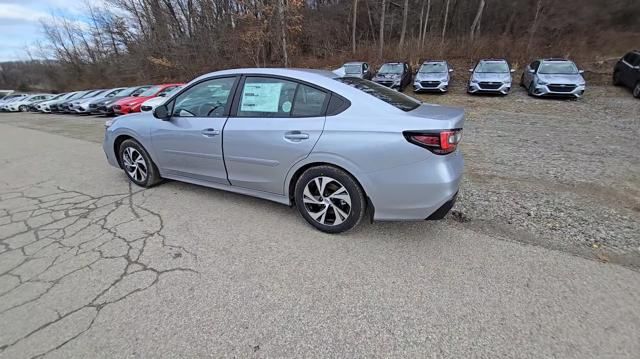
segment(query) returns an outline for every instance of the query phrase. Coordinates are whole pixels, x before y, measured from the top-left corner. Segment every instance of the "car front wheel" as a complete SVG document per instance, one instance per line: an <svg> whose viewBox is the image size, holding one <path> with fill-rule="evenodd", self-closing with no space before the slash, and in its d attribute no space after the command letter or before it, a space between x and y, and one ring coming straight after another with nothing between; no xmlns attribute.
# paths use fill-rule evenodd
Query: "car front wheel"
<svg viewBox="0 0 640 359"><path fill-rule="evenodd" d="M364 215L366 207L366 202L364 193L360 186L353 177L341 169L330 166L318 166L306 170L297 181L295 187L295 201L298 210L308 223L321 231L328 233L340 233L350 230L360 222Z"/></svg>
<svg viewBox="0 0 640 359"><path fill-rule="evenodd" d="M635 86L633 90L633 96L636 98L640 98L640 80Z"/></svg>
<svg viewBox="0 0 640 359"><path fill-rule="evenodd" d="M18 110L21 112L27 112L27 106L23 105L22 105L20 106L19 106Z"/></svg>
<svg viewBox="0 0 640 359"><path fill-rule="evenodd" d="M119 149L119 156L120 162L128 178L137 185L143 187L151 187L160 182L161 178L155 165L144 148L136 141L132 139L129 139L122 142Z"/></svg>

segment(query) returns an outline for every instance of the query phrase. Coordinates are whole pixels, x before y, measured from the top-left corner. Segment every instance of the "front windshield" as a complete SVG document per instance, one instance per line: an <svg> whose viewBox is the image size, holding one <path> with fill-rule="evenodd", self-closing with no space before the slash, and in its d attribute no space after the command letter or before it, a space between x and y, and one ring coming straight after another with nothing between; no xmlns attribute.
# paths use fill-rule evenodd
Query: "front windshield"
<svg viewBox="0 0 640 359"><path fill-rule="evenodd" d="M419 73L442 73L447 72L446 64L442 63L425 63L419 68Z"/></svg>
<svg viewBox="0 0 640 359"><path fill-rule="evenodd" d="M348 74L361 74L361 70L362 66L357 64L353 64L349 65L344 65L345 73Z"/></svg>
<svg viewBox="0 0 640 359"><path fill-rule="evenodd" d="M480 73L507 73L510 71L507 63L503 62L480 62L476 68L475 72Z"/></svg>
<svg viewBox="0 0 640 359"><path fill-rule="evenodd" d="M60 98L68 94L63 94L65 93L57 95L56 95L53 97L47 100L55 100Z"/></svg>
<svg viewBox="0 0 640 359"><path fill-rule="evenodd" d="M538 71L539 74L577 74L578 70L574 63L568 62L550 62L546 63L542 63Z"/></svg>
<svg viewBox="0 0 640 359"><path fill-rule="evenodd" d="M178 86L174 88L167 88L159 93L158 96L159 97L169 97L176 93L184 87L182 86Z"/></svg>
<svg viewBox="0 0 640 359"><path fill-rule="evenodd" d="M379 73L384 74L402 74L404 68L403 64L398 63L394 64L388 63L387 64L383 64L379 71Z"/></svg>
<svg viewBox="0 0 640 359"><path fill-rule="evenodd" d="M159 86L154 86L149 88L143 92L138 96L142 97L145 97L154 96L157 92L161 90L162 87L158 85Z"/></svg>
<svg viewBox="0 0 640 359"><path fill-rule="evenodd" d="M344 78L336 78L335 80L353 87L406 112L414 109L420 106L421 102L400 92L391 89L385 86L380 85L374 82L354 77L348 77Z"/></svg>

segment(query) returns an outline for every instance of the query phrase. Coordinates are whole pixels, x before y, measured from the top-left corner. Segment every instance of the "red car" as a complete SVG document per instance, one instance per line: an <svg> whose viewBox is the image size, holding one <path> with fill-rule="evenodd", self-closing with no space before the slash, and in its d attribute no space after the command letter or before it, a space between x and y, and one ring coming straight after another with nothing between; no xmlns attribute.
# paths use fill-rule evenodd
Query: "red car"
<svg viewBox="0 0 640 359"><path fill-rule="evenodd" d="M128 97L121 99L114 103L113 108L115 114L120 115L132 113L141 111L141 107L142 103L151 98L163 95L179 86L183 86L183 83L179 83L175 84L162 84L153 86L141 93L135 97Z"/></svg>

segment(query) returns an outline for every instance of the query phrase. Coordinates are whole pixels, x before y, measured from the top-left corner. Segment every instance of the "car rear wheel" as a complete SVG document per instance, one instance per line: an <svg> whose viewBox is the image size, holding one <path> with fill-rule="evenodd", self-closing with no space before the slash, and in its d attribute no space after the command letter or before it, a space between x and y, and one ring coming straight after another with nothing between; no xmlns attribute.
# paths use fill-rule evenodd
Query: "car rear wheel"
<svg viewBox="0 0 640 359"><path fill-rule="evenodd" d="M27 110L27 106L23 105L22 105L20 106L19 106L18 110L21 112L27 112L28 108Z"/></svg>
<svg viewBox="0 0 640 359"><path fill-rule="evenodd" d="M306 170L297 181L295 187L295 202L298 210L308 223L321 231L328 233L340 233L350 230L360 222L364 215L366 207L366 202L364 192L354 178L343 170L330 166L318 166Z"/></svg>
<svg viewBox="0 0 640 359"><path fill-rule="evenodd" d="M122 142L119 149L119 156L120 162L128 178L134 183L139 186L148 188L160 182L161 178L158 170L145 149L136 141L132 139L129 139Z"/></svg>

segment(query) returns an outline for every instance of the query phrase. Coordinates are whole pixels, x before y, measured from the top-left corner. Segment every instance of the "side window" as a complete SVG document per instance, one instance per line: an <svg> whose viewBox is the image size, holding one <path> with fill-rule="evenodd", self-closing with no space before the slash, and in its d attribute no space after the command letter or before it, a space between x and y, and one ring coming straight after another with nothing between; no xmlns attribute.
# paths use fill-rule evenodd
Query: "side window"
<svg viewBox="0 0 640 359"><path fill-rule="evenodd" d="M230 93L236 79L235 77L214 79L202 82L190 88L178 96L175 100L172 113L172 116L179 117L219 117L223 116L230 97Z"/></svg>
<svg viewBox="0 0 640 359"><path fill-rule="evenodd" d="M631 54L633 55L631 65L634 66L639 66L640 64L640 55L636 54Z"/></svg>
<svg viewBox="0 0 640 359"><path fill-rule="evenodd" d="M328 97L327 93L312 87L300 84L295 95L295 98L291 115L295 117L315 117L324 116L324 108L325 102Z"/></svg>
<svg viewBox="0 0 640 359"><path fill-rule="evenodd" d="M296 82L273 78L263 77L247 77L244 84L237 113L237 117L289 117L292 109L297 84Z"/></svg>
<svg viewBox="0 0 640 359"><path fill-rule="evenodd" d="M633 58L635 57L633 53L629 53L623 57L624 61L632 65L633 65L635 59Z"/></svg>

